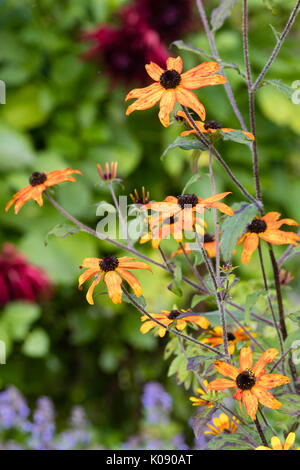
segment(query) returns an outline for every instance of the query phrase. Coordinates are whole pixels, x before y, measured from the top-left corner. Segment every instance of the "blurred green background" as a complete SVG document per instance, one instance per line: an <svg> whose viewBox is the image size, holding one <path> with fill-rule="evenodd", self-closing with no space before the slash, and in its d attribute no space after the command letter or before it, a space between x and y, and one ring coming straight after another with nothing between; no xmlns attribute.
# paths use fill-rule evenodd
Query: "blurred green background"
<svg viewBox="0 0 300 470"><path fill-rule="evenodd" d="M87 305L84 292L77 291L79 264L84 257L117 253L110 246L81 233L64 239L51 238L45 247L44 240L49 231L64 220L47 201L41 209L32 201L24 206L18 216L3 211L13 193L28 184L28 178L33 171L49 171L69 167L83 171L76 182L55 187L55 196L60 204L85 223L96 226L96 203L103 200L111 202L109 194L100 184L95 164L118 160L123 186L116 189L122 194L128 194L144 185L151 192L151 198L159 200L170 194L178 195L190 177L189 152L177 148L169 151L164 159L159 160L165 148L175 140L181 130L180 124L175 123L167 129L162 127L157 117L158 108L125 116L124 96L135 84L111 86L109 77L96 64L80 59L89 46L80 40L80 33L112 19L112 15L125 0L67 0L58 2L49 0L30 1L0 0L1 17L0 42L0 79L6 83L6 104L0 105L0 221L1 225L0 244L6 241L14 242L31 262L45 269L55 286L53 299L38 306L27 306L27 314L23 316L13 304L2 309L0 320L0 338L6 341L8 352L7 364L1 366L0 385L15 384L31 402L43 393L52 396L62 421L74 404L82 404L97 427L102 443L112 445L134 432L140 417L139 399L143 384L150 380L161 381L174 398L176 418L184 424L192 413L186 392L172 379L166 379L167 364L163 360L164 342L148 334L140 335L140 315L127 303L116 307L104 296L98 296L94 307ZM266 209L279 211L285 216L299 220L300 128L300 108L273 86L264 86L257 93L257 137L263 193ZM276 41L270 23L278 32L283 29L294 1L278 2L275 16L262 0L251 0L249 25L251 61L254 75L259 73ZM137 275L143 285L149 311L157 312L162 308L187 307L188 298L180 298L165 289L171 280L166 274L154 268L154 275L142 272ZM237 63L244 71L241 32L241 4L236 4L230 17L215 37L222 60ZM299 41L296 24L266 78L281 80L289 86L300 77L300 64L296 53ZM223 87L217 86L196 92L206 107L208 119L217 119L225 127L240 127L229 104ZM217 145L224 158L250 192L254 193L250 151L247 146L231 142L223 142ZM228 69L228 76L241 111L248 125L248 96L245 84L236 71ZM227 200L228 204L242 200L242 196L219 167L215 164L217 191L232 190L233 194ZM204 155L200 160L201 181L193 185L192 190L202 196L210 195L207 161ZM201 27L185 37L185 41L211 52ZM246 279L257 277L257 257L247 267L239 270L239 275ZM198 64L199 58L191 53L178 51L183 57L185 69ZM144 244L141 251L159 260L159 254ZM292 260L288 266L296 278L297 264ZM175 244L164 242L163 247L169 253ZM211 1L208 10L219 3ZM173 45L169 53L178 54ZM240 249L234 263L239 264Z"/></svg>

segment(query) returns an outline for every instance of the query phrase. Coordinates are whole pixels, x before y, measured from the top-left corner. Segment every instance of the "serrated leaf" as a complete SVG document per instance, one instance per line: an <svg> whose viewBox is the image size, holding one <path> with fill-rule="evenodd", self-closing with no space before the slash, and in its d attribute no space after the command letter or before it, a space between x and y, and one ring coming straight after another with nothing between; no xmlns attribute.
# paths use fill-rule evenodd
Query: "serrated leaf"
<svg viewBox="0 0 300 470"><path fill-rule="evenodd" d="M224 258L225 262L227 262L231 260L234 249L237 242L244 232L247 226L253 219L257 213L257 207L253 204L248 204L244 202L240 202L242 203L235 204L231 207L234 211L234 215L226 218L221 227L221 251Z"/></svg>
<svg viewBox="0 0 300 470"><path fill-rule="evenodd" d="M211 18L212 32L214 32L221 28L225 20L229 17L231 13L231 9L232 9L234 5L238 0L220 0L220 4L219 7L215 8L212 12Z"/></svg>
<svg viewBox="0 0 300 470"><path fill-rule="evenodd" d="M212 450L253 450L254 448L249 442L245 440L245 436L239 432L232 434L220 434L212 438L207 445L207 449Z"/></svg>
<svg viewBox="0 0 300 470"><path fill-rule="evenodd" d="M198 140L196 139L191 140L178 137L175 141L166 148L161 157L161 159L163 159L169 150L175 148L179 147L184 150L194 150L196 149L207 150L207 147Z"/></svg>
<svg viewBox="0 0 300 470"><path fill-rule="evenodd" d="M47 246L49 242L49 238L56 237L60 238L64 238L70 235L72 235L77 234L80 230L81 229L77 226L72 224L57 224L53 229L48 232L45 238L44 242L45 246Z"/></svg>

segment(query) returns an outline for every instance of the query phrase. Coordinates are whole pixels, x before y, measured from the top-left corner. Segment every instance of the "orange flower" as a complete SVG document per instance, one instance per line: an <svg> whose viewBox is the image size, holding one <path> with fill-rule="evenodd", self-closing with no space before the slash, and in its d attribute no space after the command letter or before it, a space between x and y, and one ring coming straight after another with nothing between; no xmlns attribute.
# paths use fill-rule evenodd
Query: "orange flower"
<svg viewBox="0 0 300 470"><path fill-rule="evenodd" d="M137 297L142 296L142 289L139 283L133 274L132 274L126 269L145 269L152 271L150 267L146 263L140 262L132 262L137 258L127 257L118 258L113 256L108 256L103 259L95 258L86 258L84 259L80 268L87 268L85 272L79 276L79 289L82 289L82 284L94 276L94 280L88 290L86 297L89 304L94 305L93 292L96 286L103 277L108 289L108 294L114 304L122 303L122 290L121 286L122 282L122 278L130 285Z"/></svg>
<svg viewBox="0 0 300 470"><path fill-rule="evenodd" d="M210 208L215 208L228 215L232 216L234 213L232 209L225 204L217 201L222 199L231 192L225 192L223 193L217 194L204 199L199 197L194 194L184 194L178 197L168 196L163 202L151 202L145 206L146 209L150 209L156 212L163 213L163 217L173 217L177 219L177 222L181 222L181 227L185 230L193 231L193 225L195 220L194 213L203 214L205 209Z"/></svg>
<svg viewBox="0 0 300 470"><path fill-rule="evenodd" d="M280 440L277 436L273 436L271 439L271 443L272 449L268 447L264 446L260 446L255 449L256 450L289 450L293 445L295 441L295 433L291 432L292 433L289 433L283 445L282 444Z"/></svg>
<svg viewBox="0 0 300 470"><path fill-rule="evenodd" d="M235 346L238 342L243 341L249 341L249 337L244 332L242 328L238 328L233 332L227 332L227 337L229 344L229 354L233 354L235 350ZM201 340L204 344L210 344L212 347L223 344L222 328L221 326L217 326L207 332L210 336ZM256 336L255 332L252 336Z"/></svg>
<svg viewBox="0 0 300 470"><path fill-rule="evenodd" d="M208 406L206 407L211 408L214 406L213 403L214 402L208 401L199 397L190 396L189 399L191 401L193 406ZM202 395L206 395L206 393L203 389L199 388L197 388L197 390L198 394ZM204 380L203 383L206 388L208 384L207 380Z"/></svg>
<svg viewBox="0 0 300 470"><path fill-rule="evenodd" d="M225 133L232 132L236 131L236 129L228 128L224 128L216 121L212 120L207 122L199 121L194 120L194 121L198 128L202 133L209 133L213 134L217 132L218 129L223 132ZM197 134L197 129L193 127L187 131L183 131L181 134L182 137L192 134ZM180 118L184 118L187 122L190 127L190 124L187 116L185 112L181 111L177 112L177 114ZM244 135L246 135L250 140L254 140L255 139L253 134L249 132L243 131L242 131Z"/></svg>
<svg viewBox="0 0 300 470"><path fill-rule="evenodd" d="M211 323L204 316L188 315L183 318L177 320L177 317L186 313L193 313L189 310L174 310L170 311L162 310L160 314L152 313L151 312L151 316L159 321L166 326L168 326L176 320L176 327L179 330L183 330L187 326L187 322L193 323L199 326L204 329L207 329ZM144 322L140 329L141 333L145 334L155 327L159 326L158 333L160 337L164 337L167 330L163 327L158 325L155 321L151 320L146 314L141 317L141 321Z"/></svg>
<svg viewBox="0 0 300 470"><path fill-rule="evenodd" d="M214 235L209 235L211 234L205 233L203 239L203 245L208 255L212 258L216 257L216 243ZM193 251L189 243L184 243L186 244L183 244L184 249L187 254L192 252ZM183 254L183 250L180 246L176 251L171 254L171 258L172 258L179 254ZM219 241L219 245L220 247L220 243Z"/></svg>
<svg viewBox="0 0 300 470"><path fill-rule="evenodd" d="M100 178L105 182L114 180L117 176L117 172L118 162L111 162L111 168L109 168L109 164L110 163L106 162L104 168L104 173L100 164L97 164L97 168Z"/></svg>
<svg viewBox="0 0 300 470"><path fill-rule="evenodd" d="M235 416L232 417L232 421L225 413L221 413L218 418L214 418L213 421L214 426L213 426L208 423L207 426L210 430L211 431L205 431L204 434L210 434L214 435L214 436L224 432L229 433L231 434L236 432L238 428L237 424L239 423L239 419L238 421Z"/></svg>
<svg viewBox="0 0 300 470"><path fill-rule="evenodd" d="M299 224L295 220L291 219L286 219L278 220L281 214L277 212L269 212L260 219L257 217L248 225L246 233L242 236L238 242L238 244L244 243L241 260L243 264L247 264L250 260L253 253L257 248L261 239L275 245L290 244L297 246L300 239L299 235L293 232L286 232L278 229L284 224L296 226Z"/></svg>
<svg viewBox="0 0 300 470"><path fill-rule="evenodd" d="M11 206L15 203L15 213L16 215L24 204L26 202L32 199L34 200L41 206L43 205L43 201L42 194L47 188L60 183L68 181L76 181L74 177L70 176L72 173L83 174L78 170L73 170L69 168L65 168L67 169L53 171L49 173L44 173L34 172L29 179L30 185L25 187L15 194L10 202L6 206L5 210L8 211Z"/></svg>
<svg viewBox="0 0 300 470"><path fill-rule="evenodd" d="M155 63L151 62L145 66L146 70L155 83L147 87L135 89L129 92L125 100L126 101L137 97L137 100L127 108L126 115L130 114L136 110L144 110L150 108L160 101L160 107L159 118L164 127L169 127L169 115L175 107L176 101L180 104L188 107L192 109L204 120L206 114L204 106L199 101L195 94L189 90L212 85L224 84L227 80L224 76L215 74L219 69L219 64L216 62L205 62L182 74L183 66L181 56L176 58L169 57L167 60L167 70L163 69Z"/></svg>
<svg viewBox="0 0 300 470"><path fill-rule="evenodd" d="M134 194L130 193L130 197L133 203L133 204L142 205L149 203L150 199L150 195L149 191L145 192L145 188L143 185L141 196L139 194L137 190L138 189L134 189Z"/></svg>
<svg viewBox="0 0 300 470"><path fill-rule="evenodd" d="M234 395L235 400L242 400L248 414L252 420L255 420L258 406L258 402L269 408L276 409L281 408L281 404L268 390L291 382L289 378L279 374L265 374L265 368L266 364L272 362L278 353L278 350L273 348L266 350L259 358L253 367L253 356L250 347L241 348L240 357L240 370L236 367L226 362L218 361L214 363L215 367L219 373L226 377L230 377L230 379L217 379L208 384L207 390L223 390L229 388L238 388Z"/></svg>

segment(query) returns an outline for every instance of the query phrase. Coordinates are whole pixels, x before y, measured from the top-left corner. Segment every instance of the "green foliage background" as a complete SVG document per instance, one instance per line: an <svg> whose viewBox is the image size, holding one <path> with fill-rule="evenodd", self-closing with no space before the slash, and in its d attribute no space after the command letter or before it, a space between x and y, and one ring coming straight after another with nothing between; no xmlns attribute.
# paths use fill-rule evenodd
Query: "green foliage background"
<svg viewBox="0 0 300 470"><path fill-rule="evenodd" d="M41 394L51 395L58 409L62 421L73 404L82 404L97 427L101 441L111 446L134 431L139 419L140 408L139 401L142 385L149 380L164 382L175 401L176 418L184 424L192 413L185 391L173 379L166 379L167 364L163 360L163 341L149 335L141 335L139 314L129 305L114 306L105 296L98 296L95 308L86 304L84 292L77 291L78 267L83 257L104 255L112 252L112 248L82 233L62 239L50 238L48 246L44 245L45 235L57 224L65 221L46 201L42 209L32 202L27 203L17 216L3 211L12 194L27 184L29 175L34 171L51 171L69 166L83 171L76 183L61 185L55 189L55 198L75 216L94 227L97 223L96 202L103 200L110 202L109 195L100 184L95 164L118 160L120 177L124 180L120 193L126 194L143 185L150 190L152 199L160 199L169 194L179 194L190 176L189 152L177 148L169 151L161 162L160 157L165 149L179 134L181 127L176 122L167 129L162 128L157 117L157 108L125 117L124 97L128 89L121 85L112 90L104 70L79 58L87 46L80 41L80 33L100 23L111 20L113 12L124 0L67 0L59 2L44 0L36 1L0 0L1 16L0 44L0 77L7 85L6 105L0 105L0 243L8 240L15 243L31 262L46 269L55 284L55 293L52 301L40 306L11 304L0 313L0 338L6 341L9 355L6 366L1 366L0 385L15 384L32 402ZM259 147L261 178L266 211L274 210L299 221L300 123L300 108L273 86L266 85L257 92L257 142ZM251 0L249 25L251 60L254 75L260 72L275 42L270 24L279 32L284 26L294 1L276 2L276 15L260 0ZM241 32L241 4L236 4L230 17L215 37L222 60L236 63L244 71ZM138 272L150 312L176 305L187 308L188 299L181 299L167 290L168 276L154 268L154 275ZM267 76L268 79L279 79L289 86L300 77L300 65L296 52L299 41L296 24ZM208 119L216 119L226 127L240 128L223 90L222 86L203 89L197 93L206 107ZM246 146L231 142L222 142L222 155L249 191L254 194L250 151ZM248 98L245 83L236 71L229 69L228 75L239 106L248 123ZM241 195L216 164L217 191L233 191L228 204L242 200ZM193 185L192 190L204 196L209 194L207 159L204 155L199 162L202 179ZM184 40L210 52L206 37L200 27ZM258 275L257 260L255 255L250 265L239 270L239 276L254 283ZM185 69L198 64L198 56L184 51L183 56ZM293 284L296 292L298 285L296 258L287 265L296 278ZM147 245L141 249L152 257L159 258ZM234 264L240 264L239 249ZM166 250L171 251L175 246L166 244ZM178 54L174 45L169 52Z"/></svg>

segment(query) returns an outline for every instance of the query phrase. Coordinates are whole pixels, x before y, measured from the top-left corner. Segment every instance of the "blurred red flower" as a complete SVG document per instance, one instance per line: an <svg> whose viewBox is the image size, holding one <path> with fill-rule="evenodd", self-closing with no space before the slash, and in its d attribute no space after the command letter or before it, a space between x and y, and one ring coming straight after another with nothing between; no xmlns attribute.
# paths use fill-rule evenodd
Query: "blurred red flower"
<svg viewBox="0 0 300 470"><path fill-rule="evenodd" d="M26 300L34 302L44 298L50 298L52 291L52 287L49 279L44 271L28 263L24 256L19 253L14 245L10 243L4 243L0 255L0 306L4 306L8 302L16 300Z"/></svg>

